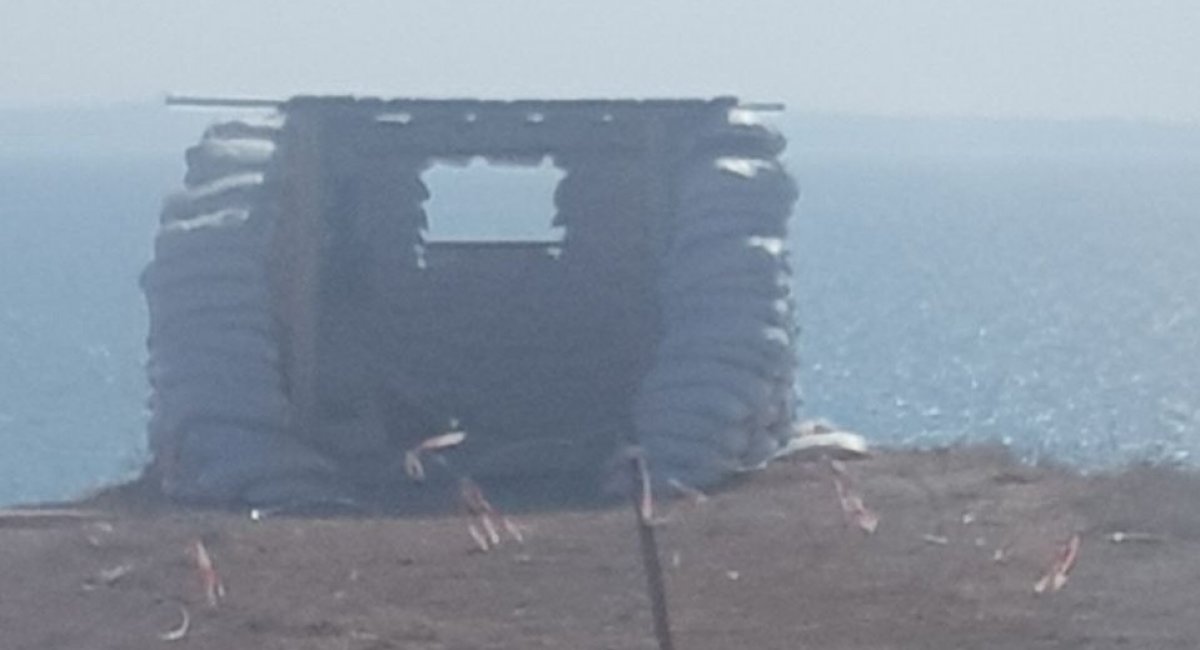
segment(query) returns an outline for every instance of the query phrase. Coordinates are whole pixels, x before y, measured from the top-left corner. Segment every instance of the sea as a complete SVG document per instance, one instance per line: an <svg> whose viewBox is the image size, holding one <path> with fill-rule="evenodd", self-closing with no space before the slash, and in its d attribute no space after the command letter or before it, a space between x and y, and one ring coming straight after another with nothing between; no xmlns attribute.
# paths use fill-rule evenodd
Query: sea
<svg viewBox="0 0 1200 650"><path fill-rule="evenodd" d="M791 143L784 159L802 187L789 242L800 333L798 390L802 414L857 431L879 446L929 447L969 443L1003 444L1028 463L1057 462L1093 472L1135 462L1193 465L1200 459L1200 127L1108 121L1086 123L805 115L779 120ZM158 107L124 106L100 110L0 111L0 505L66 499L135 474L147 460L145 350L147 311L136 280L149 259L161 198L181 184L183 151L210 117L173 115ZM474 199L445 201L430 220L445 220L452 235L485 236L493 215L469 207L480 204L547 217L555 172L544 169L506 183L503 169L474 166L449 174L440 169L433 190Z"/></svg>

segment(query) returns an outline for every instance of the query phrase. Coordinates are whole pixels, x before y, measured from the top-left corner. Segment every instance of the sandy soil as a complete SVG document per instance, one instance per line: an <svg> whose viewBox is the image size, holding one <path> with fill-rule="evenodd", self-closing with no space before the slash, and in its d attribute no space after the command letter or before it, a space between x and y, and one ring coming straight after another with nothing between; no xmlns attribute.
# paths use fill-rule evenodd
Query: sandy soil
<svg viewBox="0 0 1200 650"><path fill-rule="evenodd" d="M866 534L843 515L828 465L781 464L700 504L686 498L659 505L661 543L677 649L747 649L1196 648L1200 634L1200 477L1161 469L1138 468L1116 475L1086 478L1055 469L1021 467L991 449L888 453L849 466L854 486L880 521L875 534ZM15 650L158 648L332 650L524 648L655 648L632 514L628 508L527 512L512 516L527 538L522 545L508 539L491 553L477 552L463 515L365 519L268 518L254 522L246 514L180 511L106 501L100 517L81 522L0 519L0 647ZM1061 591L1036 595L1033 587L1075 532L1082 539L1076 566ZM189 546L202 539L228 592L217 607L208 606ZM170 642L159 637L180 622L182 606L191 614L186 637Z"/></svg>

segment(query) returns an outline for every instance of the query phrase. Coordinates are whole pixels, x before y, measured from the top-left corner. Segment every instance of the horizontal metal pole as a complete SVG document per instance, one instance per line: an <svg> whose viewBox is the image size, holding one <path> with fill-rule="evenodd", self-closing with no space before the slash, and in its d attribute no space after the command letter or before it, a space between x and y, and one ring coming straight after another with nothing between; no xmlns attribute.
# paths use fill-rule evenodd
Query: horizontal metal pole
<svg viewBox="0 0 1200 650"><path fill-rule="evenodd" d="M226 98L177 95L167 95L165 102L167 106L221 108L277 108L283 105L284 101L279 100L256 98Z"/></svg>
<svg viewBox="0 0 1200 650"><path fill-rule="evenodd" d="M165 102L167 106L224 108L277 108L287 103L287 100L255 98L210 97L182 95L167 95ZM759 112L777 112L785 110L785 104L777 102L748 102L735 105L737 109ZM441 103L456 103L460 101L466 103L480 100L445 100ZM545 103L552 105L556 103L568 104L572 102L560 100L549 100ZM537 103L537 100L524 100L524 103ZM437 100L425 100L432 104L440 103ZM611 103L619 104L624 100L616 100ZM602 99L596 103L604 103ZM422 99L415 102L422 103ZM587 100L578 100L582 102Z"/></svg>
<svg viewBox="0 0 1200 650"><path fill-rule="evenodd" d="M741 103L737 105L737 109L755 112L782 112L786 110L786 105L781 102L750 102L748 103Z"/></svg>

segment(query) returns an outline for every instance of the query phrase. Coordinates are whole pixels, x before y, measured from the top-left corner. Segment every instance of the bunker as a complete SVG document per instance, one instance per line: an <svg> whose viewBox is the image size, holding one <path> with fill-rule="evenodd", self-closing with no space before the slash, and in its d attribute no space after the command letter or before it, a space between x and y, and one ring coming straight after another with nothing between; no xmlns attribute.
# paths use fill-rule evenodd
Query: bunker
<svg viewBox="0 0 1200 650"><path fill-rule="evenodd" d="M184 189L165 200L151 261L141 278L150 313L149 351L151 476L169 497L196 502L270 504L372 491L401 480L404 451L454 425L470 432L454 463L480 479L555 477L599 487L612 460L629 443L642 447L655 482L707 486L767 463L794 434L795 327L786 241L796 188L777 158L786 142L735 99L520 101L381 99L302 96L275 103L178 98L175 103L231 105L270 114L214 124L188 153ZM565 233L561 241L427 241L424 173L433 165L479 159L498 166L552 164L565 174L554 193L555 222Z"/></svg>

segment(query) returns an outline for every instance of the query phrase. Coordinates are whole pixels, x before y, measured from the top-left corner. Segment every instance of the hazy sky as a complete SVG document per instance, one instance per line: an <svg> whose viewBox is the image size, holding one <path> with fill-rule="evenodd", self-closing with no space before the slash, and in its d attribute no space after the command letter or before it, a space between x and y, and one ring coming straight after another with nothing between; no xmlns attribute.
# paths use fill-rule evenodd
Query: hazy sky
<svg viewBox="0 0 1200 650"><path fill-rule="evenodd" d="M262 96L328 91L398 95L570 96L642 96L738 94L749 100L786 100L791 110L844 111L872 114L1145 118L1200 123L1200 0L749 0L718 2L699 0L556 0L426 1L211 0L0 0L0 106L80 105L151 99L167 91Z"/></svg>

